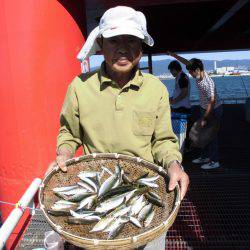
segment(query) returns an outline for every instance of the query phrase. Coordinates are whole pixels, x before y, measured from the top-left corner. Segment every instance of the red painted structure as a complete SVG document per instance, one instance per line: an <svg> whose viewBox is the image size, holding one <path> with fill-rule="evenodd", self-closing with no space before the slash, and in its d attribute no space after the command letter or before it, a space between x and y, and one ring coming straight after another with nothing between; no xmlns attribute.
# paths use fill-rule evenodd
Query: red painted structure
<svg viewBox="0 0 250 250"><path fill-rule="evenodd" d="M0 136L1 140L0 147L0 200L9 202L16 203L35 177L42 177L49 163L55 158L56 138L59 126L59 114L67 87L75 75L80 74L80 64L75 58L85 40L77 24L81 19L74 20L69 12L74 12L76 16L81 16L84 21L84 1L75 1L75 6L65 9L64 1L42 0L29 0L25 1L19 0L2 0L0 11L0 52L1 56L0 69L1 80L0 87L0 105L1 123ZM7 245L7 249L13 248L13 243L27 217L27 213L12 235ZM0 208L2 213L3 220L7 217L13 207L1 204Z"/></svg>

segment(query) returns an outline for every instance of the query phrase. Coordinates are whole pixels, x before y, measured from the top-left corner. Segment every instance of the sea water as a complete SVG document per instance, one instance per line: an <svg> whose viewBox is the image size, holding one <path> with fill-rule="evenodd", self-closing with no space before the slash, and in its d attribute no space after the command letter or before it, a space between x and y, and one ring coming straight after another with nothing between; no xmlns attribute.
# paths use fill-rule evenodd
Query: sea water
<svg viewBox="0 0 250 250"><path fill-rule="evenodd" d="M250 97L250 76L226 76L222 77L212 77L216 85L217 92L219 96L221 99L230 98L243 98ZM190 100L197 100L200 98L199 97L194 78L190 78L191 83L191 87ZM174 89L175 82L175 79L165 79L161 81L166 85L170 95L171 97Z"/></svg>

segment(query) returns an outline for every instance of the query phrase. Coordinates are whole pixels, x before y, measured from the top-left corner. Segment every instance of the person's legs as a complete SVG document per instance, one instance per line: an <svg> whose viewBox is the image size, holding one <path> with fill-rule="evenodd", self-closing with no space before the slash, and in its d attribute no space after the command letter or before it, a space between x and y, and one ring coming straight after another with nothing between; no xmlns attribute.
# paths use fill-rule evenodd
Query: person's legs
<svg viewBox="0 0 250 250"><path fill-rule="evenodd" d="M217 162L218 162L219 158L218 151L218 136L216 136L213 140L213 141L209 143L208 148L208 153L210 161Z"/></svg>
<svg viewBox="0 0 250 250"><path fill-rule="evenodd" d="M201 154L200 158L203 159L209 159L210 161L209 157L210 153L209 155L210 149L209 143L208 145L207 145L203 148L201 150ZM200 111L202 117L204 115L205 111L206 110L202 109Z"/></svg>
<svg viewBox="0 0 250 250"><path fill-rule="evenodd" d="M210 144L208 144L208 145L203 148L202 148L201 152L201 156L199 156L203 159L205 159L209 158L210 154L209 155L210 149Z"/></svg>
<svg viewBox="0 0 250 250"><path fill-rule="evenodd" d="M208 157L210 160L211 161L207 164L202 165L201 168L206 169L210 169L217 168L220 166L219 161L218 144L218 133L215 138L206 146ZM218 120L219 121L221 120L223 111L222 106L220 106L214 110L213 113L214 118Z"/></svg>
<svg viewBox="0 0 250 250"><path fill-rule="evenodd" d="M216 136L213 140L209 145L209 156L210 160L214 162L218 162L219 158L218 149L218 136L219 130ZM221 104L218 108L214 109L213 113L212 114L216 120L221 121L223 110Z"/></svg>
<svg viewBox="0 0 250 250"><path fill-rule="evenodd" d="M186 116L186 118L182 118L187 120L186 131L184 137L185 137L184 142L181 148L181 150L182 154L186 150L190 149L189 132L190 132L192 123L191 122L191 108L180 107L178 108L171 108L171 112L174 113L178 113L182 114Z"/></svg>

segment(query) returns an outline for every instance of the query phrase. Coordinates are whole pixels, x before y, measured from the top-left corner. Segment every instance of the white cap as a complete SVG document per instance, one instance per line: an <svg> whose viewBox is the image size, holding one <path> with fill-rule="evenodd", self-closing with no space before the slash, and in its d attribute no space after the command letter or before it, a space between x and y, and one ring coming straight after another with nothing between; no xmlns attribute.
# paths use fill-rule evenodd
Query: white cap
<svg viewBox="0 0 250 250"><path fill-rule="evenodd" d="M104 38L108 38L120 35L132 35L137 37L143 40L147 45L152 46L154 45L154 41L152 37L148 34L146 24L146 19L143 13L139 11L136 11L132 8L124 6L119 6L112 8L108 9L103 15L98 26L90 33L84 45L79 53L77 57L81 61L89 57L101 49L100 48L96 40L96 38L103 36Z"/></svg>

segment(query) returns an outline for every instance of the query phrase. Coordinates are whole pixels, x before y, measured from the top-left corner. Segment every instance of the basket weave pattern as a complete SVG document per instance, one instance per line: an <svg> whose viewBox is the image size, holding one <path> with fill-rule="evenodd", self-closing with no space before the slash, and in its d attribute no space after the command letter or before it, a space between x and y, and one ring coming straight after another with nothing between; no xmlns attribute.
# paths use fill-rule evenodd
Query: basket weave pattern
<svg viewBox="0 0 250 250"><path fill-rule="evenodd" d="M54 170L46 176L40 189L39 196L39 201L43 212L48 221L55 230L61 234L64 239L75 245L89 249L131 249L143 245L159 236L171 226L177 214L179 206L179 190L178 186L173 192L167 192L168 179L165 171L156 165L134 157L115 154L94 154L71 159L67 163L68 170L66 174L59 170ZM94 227L95 223L87 225L74 225L66 223L66 216L54 216L47 213L47 210L50 209L54 202L60 199L53 193L52 189L56 187L60 187L74 184L79 181L77 174L81 171L87 170L94 171L101 171L101 166L105 166L113 171L118 163L128 174L131 180L134 180L145 172L149 172L149 176L154 176L158 173L161 177L155 182L160 186L155 191L161 198L166 207L163 208L155 206L155 215L153 220L147 228L138 228L131 223L127 223L118 236L113 240L107 240L107 233L100 232L88 233ZM105 179L109 176L106 174L103 178Z"/></svg>

